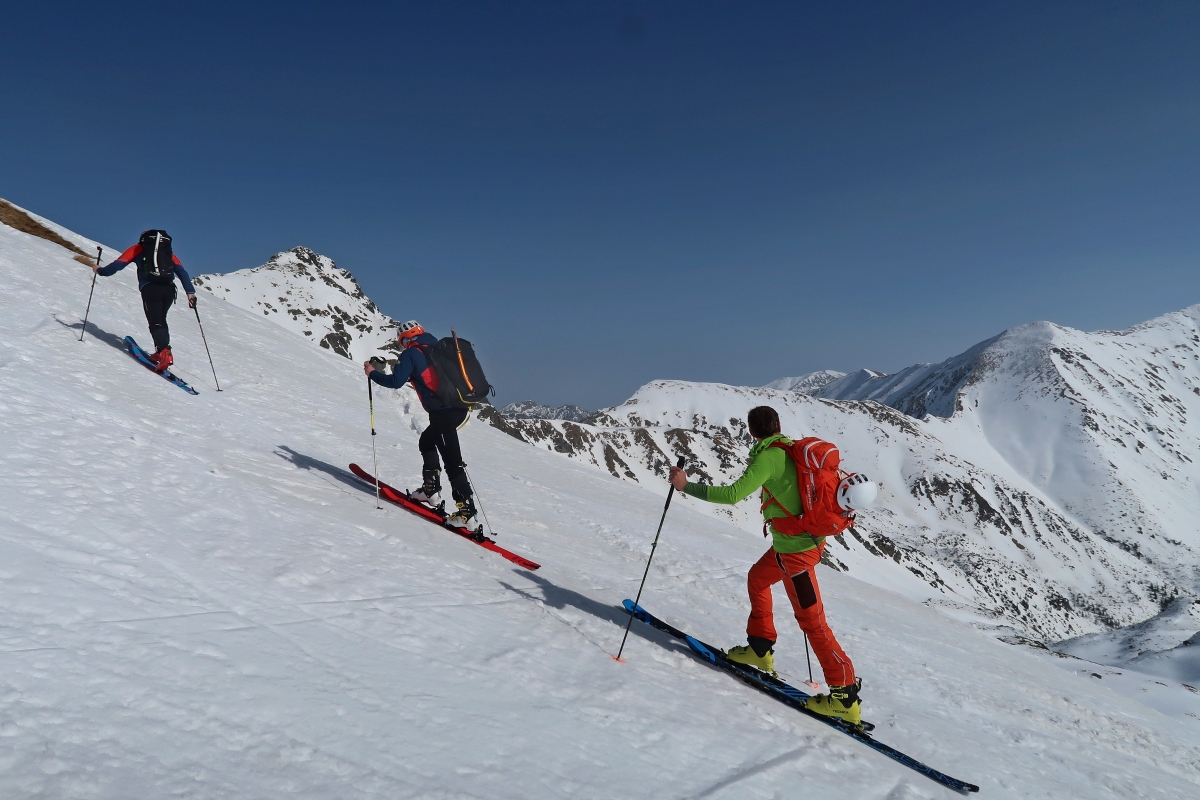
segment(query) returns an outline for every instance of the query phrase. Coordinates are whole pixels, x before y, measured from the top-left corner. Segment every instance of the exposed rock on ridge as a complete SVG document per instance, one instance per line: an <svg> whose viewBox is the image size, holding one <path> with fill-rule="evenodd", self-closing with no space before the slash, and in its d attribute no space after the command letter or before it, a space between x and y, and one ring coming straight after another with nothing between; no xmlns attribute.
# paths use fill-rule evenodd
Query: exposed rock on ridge
<svg viewBox="0 0 1200 800"><path fill-rule="evenodd" d="M501 428L520 439L585 461L621 479L661 485L667 465L683 454L696 481L730 482L740 472L749 440L742 421L748 408L765 401L780 410L786 432L818 434L839 443L848 466L883 479L885 490L880 511L863 515L855 531L827 551L829 561L871 581L893 586L897 567L923 582L930 602L974 609L980 618L1050 641L1153 619L1177 598L1200 593L1200 537L1193 521L1200 513L1195 463L1200 459L1200 305L1118 332L1085 333L1043 322L1014 328L938 365L917 365L888 377L866 371L830 382L811 399L799 393L679 382L650 383L623 405L598 412L588 423L506 420ZM748 501L732 509L710 509L757 530L757 508ZM822 397L833 392L881 400L844 399L833 402Z"/></svg>
<svg viewBox="0 0 1200 800"><path fill-rule="evenodd" d="M551 407L529 400L511 403L500 409L500 413L507 417L515 419L554 419L567 420L575 422L583 421L595 413L574 405L568 405L557 407Z"/></svg>
<svg viewBox="0 0 1200 800"><path fill-rule="evenodd" d="M258 311L271 320L312 340L321 346L347 358L362 360L381 350L395 350L396 321L381 313L348 271L337 267L333 260L304 247L297 247L277 254L261 267L229 273L200 276L195 281L197 288L211 292L243 308Z"/></svg>

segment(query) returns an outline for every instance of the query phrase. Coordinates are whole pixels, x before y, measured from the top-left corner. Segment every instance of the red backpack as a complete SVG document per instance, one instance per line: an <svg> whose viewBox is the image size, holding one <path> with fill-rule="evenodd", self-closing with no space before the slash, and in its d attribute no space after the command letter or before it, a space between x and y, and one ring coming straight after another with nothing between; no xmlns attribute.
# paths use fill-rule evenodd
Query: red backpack
<svg viewBox="0 0 1200 800"><path fill-rule="evenodd" d="M837 500L837 491L842 475L840 471L840 455L837 446L814 437L808 437L788 445L778 440L769 446L785 450L796 468L801 501L801 516L794 516L763 486L763 496L766 500L760 510L774 504L784 511L785 517L772 519L770 523L777 532L787 535L831 536L840 534L854 522L854 512L841 509Z"/></svg>

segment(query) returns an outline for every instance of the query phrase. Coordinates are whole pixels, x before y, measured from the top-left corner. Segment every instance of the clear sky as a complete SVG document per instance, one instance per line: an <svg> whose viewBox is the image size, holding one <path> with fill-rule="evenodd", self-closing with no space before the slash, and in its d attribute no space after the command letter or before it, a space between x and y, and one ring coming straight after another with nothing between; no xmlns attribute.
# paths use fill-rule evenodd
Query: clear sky
<svg viewBox="0 0 1200 800"><path fill-rule="evenodd" d="M44 2L5 5L0 31L0 196L114 246L131 244L145 227L166 228L194 274L255 267L280 250L305 244L351 271L386 314L473 339L502 402L525 398L594 408L620 402L649 379L672 378L755 385L820 368L891 370L948 357L1007 327L1041 319L1084 329L1121 328L1200 301L1200 2L769 2L248 2Z"/></svg>

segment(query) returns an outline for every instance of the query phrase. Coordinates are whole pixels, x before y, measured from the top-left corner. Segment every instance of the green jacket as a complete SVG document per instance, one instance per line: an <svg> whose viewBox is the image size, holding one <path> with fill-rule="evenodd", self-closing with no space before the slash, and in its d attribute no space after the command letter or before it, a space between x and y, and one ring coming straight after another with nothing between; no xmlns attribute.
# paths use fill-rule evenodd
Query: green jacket
<svg viewBox="0 0 1200 800"><path fill-rule="evenodd" d="M784 449L771 447L776 441L790 444L792 440L777 434L757 442L750 450L750 463L741 477L731 486L713 486L689 482L684 489L686 494L714 503L735 504L751 495L754 491L763 487L790 512L797 517L803 512L796 470ZM796 536L777 533L771 525L774 549L781 553L793 553L811 550L823 542L825 537L813 537L807 534ZM772 503L763 512L764 522L786 516L784 511ZM760 503L767 499L763 494Z"/></svg>

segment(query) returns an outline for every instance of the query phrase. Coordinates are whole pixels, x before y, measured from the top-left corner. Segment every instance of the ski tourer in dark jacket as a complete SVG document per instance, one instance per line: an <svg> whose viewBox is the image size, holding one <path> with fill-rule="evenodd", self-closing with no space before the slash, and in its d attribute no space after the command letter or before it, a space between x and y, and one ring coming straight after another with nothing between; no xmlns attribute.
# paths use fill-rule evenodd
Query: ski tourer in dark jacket
<svg viewBox="0 0 1200 800"><path fill-rule="evenodd" d="M472 488L463 463L457 431L469 414L468 409L448 405L436 397L438 377L427 355L427 350L438 343L437 338L427 333L417 321L409 321L401 324L398 340L404 350L391 375L386 375L368 362L364 363L364 371L370 380L384 387L398 389L408 382L412 385L429 417L429 425L419 438L419 448L423 462L423 485L413 496L420 500L429 501L441 491L439 454L444 462L458 510L448 518L455 524L469 525L476 514Z"/></svg>
<svg viewBox="0 0 1200 800"><path fill-rule="evenodd" d="M439 411L450 407L436 397L429 386L437 380L431 376L432 367L423 349L437 345L437 338L425 332L401 341L404 349L391 374L387 375L381 371L372 369L368 374L371 380L377 384L386 388L399 389L406 383L411 383L419 398L426 412Z"/></svg>
<svg viewBox="0 0 1200 800"><path fill-rule="evenodd" d="M151 230L143 233L139 242L126 250L116 259L103 267L93 266L93 271L102 276L111 276L134 262L137 266L137 278L150 333L156 349L150 357L160 372L166 369L173 363L169 331L166 320L168 310L176 298L175 279L183 284L190 308L195 307L196 298L194 285L178 257L172 252L170 236L164 231Z"/></svg>

